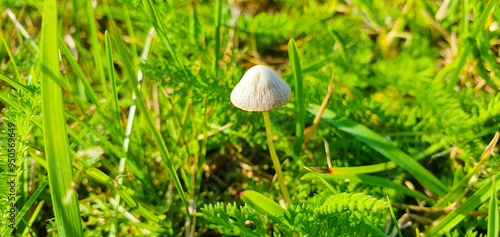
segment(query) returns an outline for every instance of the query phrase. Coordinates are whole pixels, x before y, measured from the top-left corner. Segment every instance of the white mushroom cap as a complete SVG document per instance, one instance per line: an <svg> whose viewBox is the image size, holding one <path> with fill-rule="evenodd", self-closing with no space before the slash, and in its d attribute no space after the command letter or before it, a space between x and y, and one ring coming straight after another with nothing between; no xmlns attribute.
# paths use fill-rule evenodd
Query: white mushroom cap
<svg viewBox="0 0 500 237"><path fill-rule="evenodd" d="M267 67L260 65L256 65L249 69L243 76L239 83L236 85L231 94L230 99L234 106L246 111L260 111L260 112L273 110L286 104L290 100L291 90L288 84L272 70Z"/></svg>

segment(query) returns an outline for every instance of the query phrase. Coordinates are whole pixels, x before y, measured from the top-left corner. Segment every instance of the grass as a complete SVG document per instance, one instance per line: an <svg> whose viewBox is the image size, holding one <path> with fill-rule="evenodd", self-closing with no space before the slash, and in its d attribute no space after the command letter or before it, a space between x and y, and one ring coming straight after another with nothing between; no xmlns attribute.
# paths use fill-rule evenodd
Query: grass
<svg viewBox="0 0 500 237"><path fill-rule="evenodd" d="M394 147L385 139L374 132L355 122L345 118L336 118L332 111L326 110L322 117L325 121L355 137L386 157L403 169L411 174L417 179L438 195L443 196L449 192L448 188L431 173L403 152Z"/></svg>
<svg viewBox="0 0 500 237"><path fill-rule="evenodd" d="M491 180L493 180L492 191L490 198L488 221L488 236L497 237L499 233L498 211L498 206L496 192L496 180L494 175Z"/></svg>
<svg viewBox="0 0 500 237"><path fill-rule="evenodd" d="M500 125L499 7L496 1L467 0L463 1L290 1L153 1L149 0L99 1L7 1L0 3L0 118L0 211L8 210L9 178L16 177L17 215L10 229L8 215L0 214L0 236L315 236L411 236L498 236L498 181L499 177L498 144ZM269 66L293 88L291 101L262 120L261 115L236 109L229 101L230 92L246 71L256 64ZM17 125L15 173L9 173L5 124Z"/></svg>
<svg viewBox="0 0 500 237"><path fill-rule="evenodd" d="M288 46L288 52L292 69L295 85L295 95L296 103L295 101L296 109L296 138L294 141L294 150L295 154L299 154L302 150L303 136L305 124L305 107L303 87L303 81L301 65L297 50L297 47L294 40L290 39Z"/></svg>
<svg viewBox="0 0 500 237"><path fill-rule="evenodd" d="M44 4L42 32L41 55L41 72L42 110L44 131L43 135L45 147L45 154L47 158L48 173L48 177L51 189L51 198L53 206L59 234L63 236L83 236L83 231L80 219L79 207L73 181L73 172L68 144L66 128L66 122L64 118L64 112L62 90L60 83L60 79L57 44L52 41L57 35L58 16L57 15L56 1L46 0Z"/></svg>

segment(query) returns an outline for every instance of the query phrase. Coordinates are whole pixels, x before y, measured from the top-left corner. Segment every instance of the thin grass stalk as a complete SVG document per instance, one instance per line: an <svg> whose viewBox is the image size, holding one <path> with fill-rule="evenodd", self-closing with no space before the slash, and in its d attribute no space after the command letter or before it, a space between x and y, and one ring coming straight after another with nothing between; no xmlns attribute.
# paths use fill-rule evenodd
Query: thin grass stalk
<svg viewBox="0 0 500 237"><path fill-rule="evenodd" d="M2 33L2 40L6 51L9 56L9 61L12 65L13 66L13 70L15 74L17 81L18 81L22 83L23 81L20 75L16 62L15 58L12 53L5 39Z"/></svg>
<svg viewBox="0 0 500 237"><path fill-rule="evenodd" d="M120 124L119 108L116 87L116 81L114 75L114 71L112 55L110 41L109 36L107 30L105 33L105 43L106 55L109 67L108 68L108 76L110 80L111 91L113 104L113 115L117 123ZM122 176L125 168L126 157L121 157L119 165L119 172L117 180L117 183L121 185L123 181L120 177ZM108 236L112 237L116 236L116 232L118 224L118 218L116 218L111 227ZM115 196L116 204L114 210L115 217L118 217L119 213L118 210L120 199L120 197L117 193ZM128 143L127 146L123 145L125 154L128 148Z"/></svg>
<svg viewBox="0 0 500 237"><path fill-rule="evenodd" d="M194 212L190 214L194 215L193 216L193 222L196 223L196 217L193 213L196 213L196 198L198 198L201 185L202 176L203 172L203 168L206 156L207 147L208 127L207 123L208 119L208 100L206 95L204 95L204 113L203 132L203 136L201 148L201 155L199 160L197 160L196 169L195 176L196 174L196 180L194 185L195 189L195 194L194 192L192 199L190 200L193 204L194 202L194 207L192 207L194 210Z"/></svg>
<svg viewBox="0 0 500 237"><path fill-rule="evenodd" d="M177 126L178 128L179 136L175 144L179 147L179 142L183 141L182 142L186 151L186 166L191 168L193 163L190 157L195 155L189 147L189 142L185 130L185 125L189 111L190 103L191 105L190 99L188 99L185 107L182 113L182 118L178 113L174 102L171 97L169 97L167 93L164 93L170 105L173 117L174 117L178 124ZM186 176L185 180L186 188L191 196L194 192L194 179L193 172L188 173L184 170L181 170L181 172L185 172L184 176ZM178 154L179 157L181 157L181 152L174 152L174 154Z"/></svg>
<svg viewBox="0 0 500 237"><path fill-rule="evenodd" d="M15 89L21 89L25 91L28 91L28 89L23 83L13 79L7 76L1 72L0 73L0 79L6 82L10 85Z"/></svg>
<svg viewBox="0 0 500 237"><path fill-rule="evenodd" d="M60 77L58 51L58 44L53 40L58 37L57 31L58 27L57 4L57 0L45 0L43 9L41 62L41 80L42 102L42 109L44 133L45 155L48 166L48 174L53 207L58 230L60 236L67 236L76 237L83 236L79 207L76 192L70 192L72 185L73 171L69 148L68 136L64 114L62 90L60 83Z"/></svg>
<svg viewBox="0 0 500 237"><path fill-rule="evenodd" d="M80 40L78 36L75 40L68 34L64 35L64 40L67 44L75 60L78 61L79 51L78 53L77 44L82 45L81 41ZM78 80L77 79L76 84L78 94L80 98L76 99L78 98L74 96L73 97L77 102L81 108L84 108L79 104L83 105L82 101L88 101L88 99L86 95L84 86L82 82ZM77 30L75 28L75 35L79 35ZM72 22L77 22L74 18ZM83 111L81 113L85 114Z"/></svg>
<svg viewBox="0 0 500 237"><path fill-rule="evenodd" d="M110 82L111 96L113 103L112 115L114 120L115 120L115 124L117 124L117 130L120 134L122 132L120 124L121 124L119 105L116 82L116 79L114 73L113 60L110 41L108 32L106 30L105 35L105 43L106 57L109 65L108 70L108 75Z"/></svg>
<svg viewBox="0 0 500 237"><path fill-rule="evenodd" d="M124 4L123 7L126 25L127 30L129 34L129 38L131 39L130 44L130 52L137 52L137 45L136 38L134 30L134 26L133 26L129 11L127 5ZM132 53L131 55L133 64L137 64L138 62L137 55L136 53ZM111 64L110 67L112 66Z"/></svg>
<svg viewBox="0 0 500 237"><path fill-rule="evenodd" d="M29 233L34 233L31 228L32 224L33 224L45 203L45 201L43 200L39 202L34 211L27 224L26 228L24 228L24 231L23 231L21 236L27 236L28 231L32 231Z"/></svg>
<svg viewBox="0 0 500 237"><path fill-rule="evenodd" d="M24 206L26 203L28 199L29 195L29 163L30 159L27 155L27 151L25 149L22 153L21 157L23 158L22 165L21 174L19 178L20 180L21 191L20 196L16 204L19 206ZM27 222L27 217L25 217L24 219L23 217L23 222ZM26 134L20 134L25 137L21 139L26 138ZM23 225L21 225L17 228L22 229Z"/></svg>
<svg viewBox="0 0 500 237"><path fill-rule="evenodd" d="M196 223L196 207L197 194L200 186L196 186L197 180L197 176L200 167L203 167L199 163L199 149L192 152L192 161L190 165L191 173L192 191L191 189L189 204L189 216L186 218L193 218L186 223L190 223L190 227L186 229L186 236L193 237L195 233ZM193 135L196 140L196 136L198 133L196 127L196 123L194 118L196 118L194 111L192 102L192 98L189 98L188 100L186 112L186 119L189 112L191 119L191 126L193 131ZM185 146L189 147L189 143ZM190 156L188 154L188 161L189 159ZM184 120L184 125L186 122ZM205 111L206 114L206 108Z"/></svg>
<svg viewBox="0 0 500 237"><path fill-rule="evenodd" d="M387 201L389 210L392 218L392 220L397 230L397 232L399 236L399 237L403 237L397 220L394 213L389 196L386 196Z"/></svg>
<svg viewBox="0 0 500 237"><path fill-rule="evenodd" d="M293 144L293 149L295 154L299 155L302 149L303 140L305 124L305 107L303 87L303 80L300 60L298 54L296 45L294 40L290 39L288 46L289 58L292 69L295 82L295 96L296 100L295 104L296 110L296 114L295 118L296 124L296 137Z"/></svg>
<svg viewBox="0 0 500 237"><path fill-rule="evenodd" d="M71 0L72 2L72 10L71 8L72 13L71 15L72 23L75 25L79 25L78 13L81 8L79 0ZM74 27L74 36L80 36L80 31L79 27ZM74 37L76 42L79 44L77 45L82 45L82 43L80 37Z"/></svg>
<svg viewBox="0 0 500 237"><path fill-rule="evenodd" d="M205 161L207 148L208 136L208 100L206 94L204 97L204 113L203 132L203 136L201 150L201 156L198 162L197 168L198 168L196 180L195 187L198 193L201 186L201 185L203 170L203 165Z"/></svg>
<svg viewBox="0 0 500 237"><path fill-rule="evenodd" d="M221 44L220 39L221 41L221 35L220 31L221 25L222 5L222 0L216 0L215 7L215 38L214 36L215 42L214 55L215 59L213 65L213 70L215 74L215 78L219 77L218 76L219 58Z"/></svg>
<svg viewBox="0 0 500 237"><path fill-rule="evenodd" d="M99 76L101 83L102 89L106 98L108 96L108 92L103 63L101 54L100 45L99 41L97 37L97 30L95 24L92 2L92 0L87 0L86 2L85 13L87 17L89 29L90 37L90 41L91 47L94 52L94 57L97 69L98 69Z"/></svg>
<svg viewBox="0 0 500 237"><path fill-rule="evenodd" d="M496 186L497 186L496 182L495 175L493 175L492 178L493 183L491 193L490 201L489 205L488 222L488 226L487 237L498 237L499 235L499 215L498 204Z"/></svg>

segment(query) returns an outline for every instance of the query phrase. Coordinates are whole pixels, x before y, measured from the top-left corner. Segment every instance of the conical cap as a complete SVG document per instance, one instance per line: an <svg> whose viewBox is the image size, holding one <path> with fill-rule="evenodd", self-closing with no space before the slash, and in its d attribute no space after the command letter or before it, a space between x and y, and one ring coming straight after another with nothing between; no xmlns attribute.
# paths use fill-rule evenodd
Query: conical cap
<svg viewBox="0 0 500 237"><path fill-rule="evenodd" d="M246 111L269 111L285 105L290 100L291 90L288 84L272 70L262 65L256 65L248 70L237 85L236 85L231 94L230 99L234 106Z"/></svg>

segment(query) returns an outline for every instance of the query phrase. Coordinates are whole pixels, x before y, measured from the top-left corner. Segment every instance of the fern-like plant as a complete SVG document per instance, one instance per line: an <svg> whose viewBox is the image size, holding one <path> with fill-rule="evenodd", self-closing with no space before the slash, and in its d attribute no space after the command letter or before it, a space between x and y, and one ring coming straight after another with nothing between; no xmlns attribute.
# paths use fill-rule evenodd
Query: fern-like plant
<svg viewBox="0 0 500 237"><path fill-rule="evenodd" d="M269 199L261 199L262 203L256 202L248 203L249 206L245 205L238 208L235 204L228 204L218 203L215 205L207 205L202 209L205 219L212 223L208 226L214 229L218 229L221 233L229 235L248 236L268 236L266 229L268 219L277 220L274 227L278 230L274 232L274 236L318 236L378 236L383 235L380 229L387 221L388 206L386 201L377 199L362 193L349 193L332 194L327 190L307 199L303 204L292 205L292 207L285 211L284 218L273 216L267 216L272 214L259 214L256 210L262 209L266 202L273 202Z"/></svg>
<svg viewBox="0 0 500 237"><path fill-rule="evenodd" d="M216 203L215 205L204 205L203 211L205 219L216 224L210 224L209 227L213 229L217 229L222 233L227 235L244 236L254 237L257 236L265 236L266 231L266 227L268 220L266 216L262 215L250 207L246 205L239 207L235 204Z"/></svg>
<svg viewBox="0 0 500 237"><path fill-rule="evenodd" d="M27 200L28 194L28 174L27 169L29 160L27 153L29 136L33 126L33 122L40 111L40 92L38 88L32 85L28 85L24 90L12 90L7 98L1 98L11 106L3 109L2 128L0 139L0 210L4 210L7 212L0 214L0 236L8 236L16 226L14 223L19 217L12 219L11 210L17 215L18 211L22 208ZM20 224L18 228L21 227L20 231L24 230L24 224ZM12 183L16 185L14 189L9 185ZM9 154L15 154L14 158Z"/></svg>

